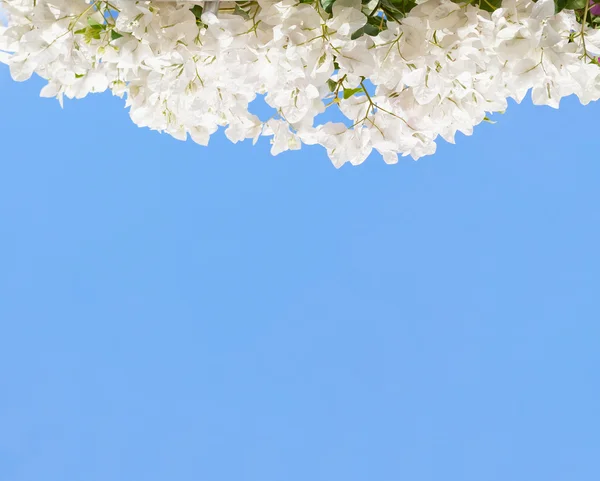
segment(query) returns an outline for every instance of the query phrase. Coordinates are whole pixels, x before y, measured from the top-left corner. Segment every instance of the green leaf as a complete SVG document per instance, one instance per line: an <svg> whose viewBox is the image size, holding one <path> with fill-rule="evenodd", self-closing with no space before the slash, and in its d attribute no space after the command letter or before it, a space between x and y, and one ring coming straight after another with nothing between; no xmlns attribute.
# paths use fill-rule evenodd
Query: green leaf
<svg viewBox="0 0 600 481"><path fill-rule="evenodd" d="M367 24L364 26L366 35L374 36L378 35L380 32L387 29L387 22L384 18L380 17L369 17Z"/></svg>
<svg viewBox="0 0 600 481"><path fill-rule="evenodd" d="M380 0L362 0L362 11L365 15L369 16L378 6L380 2Z"/></svg>
<svg viewBox="0 0 600 481"><path fill-rule="evenodd" d="M83 35L85 42L90 43L93 39L100 40L101 36L101 33L105 30L106 26L99 24L95 23L95 24L89 26L83 29L76 30L73 34Z"/></svg>
<svg viewBox="0 0 600 481"><path fill-rule="evenodd" d="M363 92L362 86L358 88L350 89L344 89L343 96L344 99L347 99L351 97L357 93L362 92Z"/></svg>
<svg viewBox="0 0 600 481"><path fill-rule="evenodd" d="M333 92L336 88L338 83L330 79L326 81L331 92Z"/></svg>
<svg viewBox="0 0 600 481"><path fill-rule="evenodd" d="M195 5L194 7L189 10L194 14L194 15L197 20L198 22L199 20L200 22L203 11L203 7L199 5Z"/></svg>
<svg viewBox="0 0 600 481"><path fill-rule="evenodd" d="M332 13L333 3L334 5L335 0L319 0L321 4L321 5L326 12L330 14Z"/></svg>
<svg viewBox="0 0 600 481"><path fill-rule="evenodd" d="M75 76L77 79L81 78L85 76L85 74L75 74Z"/></svg>
<svg viewBox="0 0 600 481"><path fill-rule="evenodd" d="M566 7L568 0L554 0L555 9L555 13L558 13L562 11Z"/></svg>
<svg viewBox="0 0 600 481"><path fill-rule="evenodd" d="M91 17L88 17L87 21L89 26L95 28L105 29L105 25L98 22Z"/></svg>
<svg viewBox="0 0 600 481"><path fill-rule="evenodd" d="M586 0L567 0L566 4L564 8L571 10L574 10L585 9L586 4Z"/></svg>
<svg viewBox="0 0 600 481"><path fill-rule="evenodd" d="M371 36L376 36L383 30L387 29L387 24L386 20L379 16L372 16L367 19L367 24L366 24L352 34L351 39L356 39L360 37L365 34Z"/></svg>
<svg viewBox="0 0 600 481"><path fill-rule="evenodd" d="M384 11L390 18L399 20L407 15L417 4L412 0L381 0L381 7Z"/></svg>
<svg viewBox="0 0 600 481"><path fill-rule="evenodd" d="M250 14L249 16L248 12L243 9L236 3L234 7L234 13L240 16L246 20L249 20L250 18Z"/></svg>
<svg viewBox="0 0 600 481"><path fill-rule="evenodd" d="M327 54L325 51L319 59L317 64L317 68L320 68L325 62L327 58Z"/></svg>
<svg viewBox="0 0 600 481"><path fill-rule="evenodd" d="M111 40L116 40L123 37L123 35L119 33L114 30L111 30Z"/></svg>
<svg viewBox="0 0 600 481"><path fill-rule="evenodd" d="M352 34L351 39L354 40L361 37L361 36L365 34L365 30L363 26L362 28L359 29Z"/></svg>
<svg viewBox="0 0 600 481"><path fill-rule="evenodd" d="M502 0L478 0L479 8L486 11L491 12L493 12L497 9L501 7Z"/></svg>

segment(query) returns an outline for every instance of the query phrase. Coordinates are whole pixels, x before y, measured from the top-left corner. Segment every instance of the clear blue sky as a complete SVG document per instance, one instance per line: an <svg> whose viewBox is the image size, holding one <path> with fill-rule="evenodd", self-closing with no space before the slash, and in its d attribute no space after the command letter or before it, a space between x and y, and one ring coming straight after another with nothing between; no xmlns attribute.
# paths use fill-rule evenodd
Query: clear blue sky
<svg viewBox="0 0 600 481"><path fill-rule="evenodd" d="M231 145L220 134L207 149L133 126L120 99L102 95L67 103L62 111L56 101L38 98L40 80L14 84L3 67L0 72L2 158L0 169L0 481L595 481L599 480L600 433L600 182L599 135L600 104L582 107L570 99L558 111L529 105L512 106L496 125L482 124L472 138L460 137L456 146L441 144L436 156L387 166L375 155L361 166L335 170L318 147L271 158L268 143Z"/></svg>

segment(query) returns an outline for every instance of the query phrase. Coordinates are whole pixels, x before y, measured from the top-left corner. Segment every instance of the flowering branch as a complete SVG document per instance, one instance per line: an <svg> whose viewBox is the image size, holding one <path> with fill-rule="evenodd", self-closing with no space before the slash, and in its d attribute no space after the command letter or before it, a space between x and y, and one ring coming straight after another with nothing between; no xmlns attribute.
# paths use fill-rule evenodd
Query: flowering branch
<svg viewBox="0 0 600 481"><path fill-rule="evenodd" d="M8 65L14 80L23 81L35 73L49 81L42 91L43 97L81 98L90 93L108 91L124 97L134 123L205 145L220 126L232 142L272 135L273 153L300 148L302 143L323 145L335 166L360 163L375 149L389 162L396 162L399 155L416 158L435 153L437 136L453 143L456 131L470 135L477 124L506 109L508 97L520 102L529 91L534 103L558 107L561 98L575 93L584 104L600 98L600 72L597 59L600 52L600 6L588 0L477 0L280 0L220 2L216 14L205 10L202 5L154 0L0 0L9 20L0 30L0 60ZM256 96L262 96L274 115L264 120L250 112ZM340 109L344 122L321 122L320 114L329 108Z"/></svg>

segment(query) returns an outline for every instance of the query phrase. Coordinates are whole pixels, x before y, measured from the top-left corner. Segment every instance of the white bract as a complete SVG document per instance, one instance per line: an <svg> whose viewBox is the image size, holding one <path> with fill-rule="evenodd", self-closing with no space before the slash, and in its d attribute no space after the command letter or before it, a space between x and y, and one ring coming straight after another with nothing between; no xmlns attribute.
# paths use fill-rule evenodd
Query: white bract
<svg viewBox="0 0 600 481"><path fill-rule="evenodd" d="M600 70L594 58L600 53L600 32L578 22L573 11L555 12L553 0L507 0L492 14L472 5L440 0L423 0L399 22L391 22L377 36L352 35L367 23L360 0L337 0L330 15L315 6L291 0L259 0L247 16L225 9L216 16L211 13L196 15L188 3L123 0L3 0L2 5L8 23L0 31L0 61L9 65L12 78L22 82L35 73L48 81L41 93L42 97L81 98L90 93L108 90L125 98L132 119L137 125L168 133L181 141L189 137L203 146L221 125L232 142L272 135L272 154L301 148L302 143L323 145L335 166L361 163L376 149L388 163L397 162L398 155L416 158L435 153L437 136L453 143L457 131L470 136L474 126L487 118L488 113L505 111L508 97L520 102L530 89L533 103L558 107L561 98L575 93L584 104L600 98ZM273 117L261 119L249 111L250 104L260 95L273 110ZM320 114L338 106L347 122L320 122Z"/></svg>

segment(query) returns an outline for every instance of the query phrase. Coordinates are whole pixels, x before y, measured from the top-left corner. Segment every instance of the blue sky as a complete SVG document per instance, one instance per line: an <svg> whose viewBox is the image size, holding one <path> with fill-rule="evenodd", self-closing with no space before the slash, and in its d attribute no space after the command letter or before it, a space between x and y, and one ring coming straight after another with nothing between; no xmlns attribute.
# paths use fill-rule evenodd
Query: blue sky
<svg viewBox="0 0 600 481"><path fill-rule="evenodd" d="M4 67L0 71L2 157L0 175L0 481L534 481L597 481L600 454L599 373L600 170L597 129L600 105L581 106L569 98L559 111L529 105L512 106L496 125L485 124L453 146L441 143L435 156L387 167L376 155L361 166L335 169L318 147L271 157L268 143L232 145L218 134L207 149L133 126L121 100L105 95L67 102L63 111L56 101L38 98L40 80L14 84Z"/></svg>

